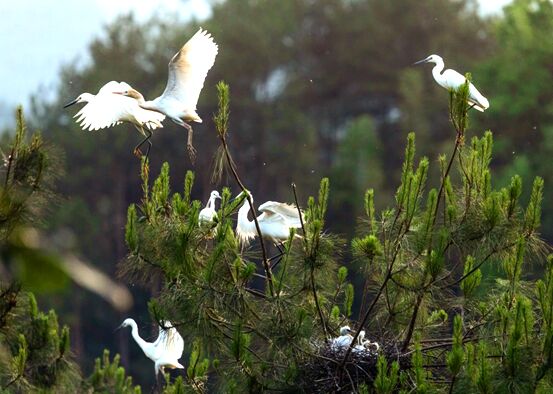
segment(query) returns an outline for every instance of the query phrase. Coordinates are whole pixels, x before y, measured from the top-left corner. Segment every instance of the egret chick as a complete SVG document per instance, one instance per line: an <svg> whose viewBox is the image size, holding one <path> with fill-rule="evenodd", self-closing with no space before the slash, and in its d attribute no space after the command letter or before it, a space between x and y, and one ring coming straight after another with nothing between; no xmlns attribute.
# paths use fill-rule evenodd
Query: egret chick
<svg viewBox="0 0 553 394"><path fill-rule="evenodd" d="M441 86L449 90L458 90L466 81L466 77L454 70L450 69L443 70L445 66L442 58L437 55L433 54L413 64L430 63L434 63L435 65L432 70L432 74L436 82ZM489 107L489 102L476 88L472 83L469 83L469 92L468 103L477 110L483 112Z"/></svg>
<svg viewBox="0 0 553 394"><path fill-rule="evenodd" d="M293 205L272 201L268 201L260 205L258 209L261 213L257 218L262 236L270 239L276 244L287 240L289 236L291 228L301 228L300 215L297 208ZM238 212L238 217L236 229L237 236L242 244L246 244L258 235L254 221L248 220L248 215L250 208L248 201L246 199Z"/></svg>
<svg viewBox="0 0 553 394"><path fill-rule="evenodd" d="M207 224L211 224L217 217L217 213L215 209L215 199L221 199L220 195L218 191L214 190L211 193L207 203L205 207L199 212L199 216L198 218L200 226Z"/></svg>
<svg viewBox="0 0 553 394"><path fill-rule="evenodd" d="M331 346L336 349L343 349L349 347L352 342L353 338L354 337L350 334L351 330L349 326L344 326L340 328L340 336L333 339L331 343Z"/></svg>
<svg viewBox="0 0 553 394"><path fill-rule="evenodd" d="M126 318L119 328L131 326L131 333L134 339L147 357L154 361L156 380L159 371L164 372L164 368L176 369L184 369L184 366L177 361L182 355L184 347L184 343L183 339L174 326L168 321L164 321L159 328L159 335L155 342L148 342L141 338L139 334L136 322L131 318Z"/></svg>
<svg viewBox="0 0 553 394"><path fill-rule="evenodd" d="M131 87L118 93L136 99L141 108L159 112L165 115L177 124L187 129L188 133L187 146L190 158L194 161L196 152L192 144L193 131L191 126L187 123L193 121L201 124L202 120L196 112L196 105L208 71L212 68L219 48L209 33L200 28L196 33L173 57L169 63L168 78L166 87L162 95L151 101L146 101L141 93Z"/></svg>
<svg viewBox="0 0 553 394"><path fill-rule="evenodd" d="M163 127L161 122L165 119L164 115L158 112L147 110L140 107L135 99L119 95L113 93L123 90L130 89L129 85L123 82L110 81L103 86L96 95L88 93L83 93L74 100L66 104L63 108L66 108L77 103L87 103L74 117L79 125L83 130L98 130L114 126L123 122L128 122L134 125L137 130L146 138L134 148L134 154L140 156L140 146L144 143L149 140L152 130Z"/></svg>

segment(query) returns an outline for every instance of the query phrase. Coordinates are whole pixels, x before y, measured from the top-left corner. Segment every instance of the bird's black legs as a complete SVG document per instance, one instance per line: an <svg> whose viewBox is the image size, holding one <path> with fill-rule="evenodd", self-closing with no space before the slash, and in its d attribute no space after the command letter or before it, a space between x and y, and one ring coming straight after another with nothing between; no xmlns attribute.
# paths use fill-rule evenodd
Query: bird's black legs
<svg viewBox="0 0 553 394"><path fill-rule="evenodd" d="M148 145L145 156L148 157L152 144L150 140L152 136L152 132L148 129L144 130L144 129L141 130L145 132L142 133L146 135L146 136L140 143L136 145L133 151L133 152L137 157L141 158L142 154L140 148L143 144L147 142L149 144Z"/></svg>
<svg viewBox="0 0 553 394"><path fill-rule="evenodd" d="M276 246L279 251L279 253L274 256L270 258L269 257L269 262L272 262L273 260L277 260L276 261L275 263L271 265L271 269L273 269L281 262L282 258L282 257L285 253L284 249L282 248L284 247L282 243L275 243L274 245Z"/></svg>
<svg viewBox="0 0 553 394"><path fill-rule="evenodd" d="M192 144L193 136L193 130L191 126L185 122L183 122L183 126L187 129L188 133L187 146L187 148L191 162L194 163L195 161L196 155L196 151Z"/></svg>

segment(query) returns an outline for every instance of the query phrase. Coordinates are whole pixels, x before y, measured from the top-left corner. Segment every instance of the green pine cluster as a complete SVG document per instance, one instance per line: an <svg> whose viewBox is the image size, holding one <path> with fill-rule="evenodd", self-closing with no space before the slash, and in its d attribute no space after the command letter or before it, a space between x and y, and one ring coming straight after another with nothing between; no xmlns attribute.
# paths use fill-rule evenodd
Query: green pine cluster
<svg viewBox="0 0 553 394"><path fill-rule="evenodd" d="M440 184L428 185L429 160L423 156L416 164L415 133L408 134L403 167L394 207L377 214L374 206L375 190L365 192L365 218L361 219L359 235L351 241L351 257L365 283L356 295L345 267L339 267L338 258L349 252L343 240L325 231L325 216L330 190L328 179L322 179L318 195L298 203L305 208L305 219L298 240L292 230L282 254L271 255L269 242L264 241L244 250L235 237L232 218L245 197L224 187L218 218L212 228L200 227L197 218L201 203L190 198L195 176L187 172L182 193L169 190L169 166L166 162L151 186L146 162L142 166L143 196L140 203L129 207L125 237L130 253L119 269L128 279L150 285L151 278L162 278L162 287L149 306L155 320L170 319L191 347L190 365L197 366L177 381L193 392L216 391L226 392L301 391L310 392L350 391L387 393L400 392L547 392L551 387L551 308L553 304L553 257L547 258L548 247L539 237L543 181L536 177L527 204L521 204L522 180L514 175L508 188L493 189L490 168L493 141L491 132L468 139L468 84L450 94L453 153L439 158ZM360 361L351 348L344 352L329 352L329 341L345 323L355 328L354 342L360 329L366 329L368 339L380 343L380 352ZM228 131L229 86L218 84L220 108L215 121L226 162L240 190L244 188L225 137ZM531 279L525 274L547 261L543 279ZM360 316L352 316L352 306L359 296ZM289 195L297 201L297 191L293 184Z"/></svg>

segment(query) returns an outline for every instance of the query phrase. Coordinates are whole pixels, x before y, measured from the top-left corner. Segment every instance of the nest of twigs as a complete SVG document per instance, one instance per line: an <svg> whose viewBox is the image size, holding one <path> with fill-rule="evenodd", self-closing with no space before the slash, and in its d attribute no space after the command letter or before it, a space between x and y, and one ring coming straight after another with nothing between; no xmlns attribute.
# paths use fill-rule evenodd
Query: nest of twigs
<svg viewBox="0 0 553 394"><path fill-rule="evenodd" d="M389 365L394 361L398 361L401 370L411 368L411 357L402 355L396 343L381 343L378 351L372 348L362 350L354 349L350 352L348 359L342 367L340 367L346 354L347 348L340 348L333 346L330 342L317 346L317 351L300 369L299 385L303 392L310 393L344 393L357 392L358 387L364 383L371 388L377 375L377 360L380 355L386 356Z"/></svg>

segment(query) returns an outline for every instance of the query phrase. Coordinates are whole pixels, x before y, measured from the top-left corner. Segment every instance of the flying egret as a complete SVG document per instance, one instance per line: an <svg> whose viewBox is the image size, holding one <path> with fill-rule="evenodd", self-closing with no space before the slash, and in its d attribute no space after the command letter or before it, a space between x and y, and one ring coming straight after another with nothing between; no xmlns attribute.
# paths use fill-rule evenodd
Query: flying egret
<svg viewBox="0 0 553 394"><path fill-rule="evenodd" d="M165 115L177 124L187 129L188 133L187 147L191 160L194 161L196 151L192 144L193 129L187 122L192 121L202 123L201 119L196 112L196 107L200 92L203 87L207 73L213 65L219 48L209 33L200 28L196 33L173 57L169 63L168 78L166 87L162 95L151 101L146 101L141 93L131 87L119 93L136 99L142 108L159 112Z"/></svg>
<svg viewBox="0 0 553 394"><path fill-rule="evenodd" d="M333 339L331 343L331 346L336 349L343 349L349 347L352 342L353 338L354 337L350 334L351 330L349 326L344 326L340 328L340 336Z"/></svg>
<svg viewBox="0 0 553 394"><path fill-rule="evenodd" d="M291 228L301 228L300 216L298 210L295 206L284 203L268 201L260 205L258 209L261 213L257 218L262 236L270 239L277 244L288 239ZM258 235L254 221L248 220L248 215L250 208L248 201L246 200L238 212L238 216L236 232L241 243L246 244Z"/></svg>
<svg viewBox="0 0 553 394"><path fill-rule="evenodd" d="M215 199L221 199L219 192L215 190L213 190L210 195L209 199L206 205L199 213L199 217L198 217L200 225L208 224L213 222L217 216L217 213L215 209Z"/></svg>
<svg viewBox="0 0 553 394"><path fill-rule="evenodd" d="M136 323L133 318L128 318L123 321L120 327L131 326L131 333L134 339L147 357L154 361L155 365L155 370L156 380L159 371L164 372L164 368L175 368L182 369L185 367L177 361L182 355L184 347L184 343L183 339L174 326L168 321L163 321L159 329L159 335L155 342L147 342L140 337Z"/></svg>
<svg viewBox="0 0 553 394"><path fill-rule="evenodd" d="M65 108L77 103L87 103L74 117L83 130L97 130L109 127L125 122L132 123L145 139L134 148L134 154L138 156L141 154L140 150L140 146L150 139L151 130L163 127L161 123L165 118L163 114L141 108L136 100L132 98L113 93L123 90L130 89L130 85L124 82L110 81L103 86L96 95L88 93L83 93L74 100L66 104Z"/></svg>
<svg viewBox="0 0 553 394"><path fill-rule="evenodd" d="M466 78L455 70L449 69L444 70L444 61L440 56L433 54L413 64L430 63L434 63L435 65L432 70L432 74L436 82L441 86L449 90L456 90L466 82ZM476 88L472 83L469 83L469 92L468 103L477 110L483 112L489 107L489 102Z"/></svg>

